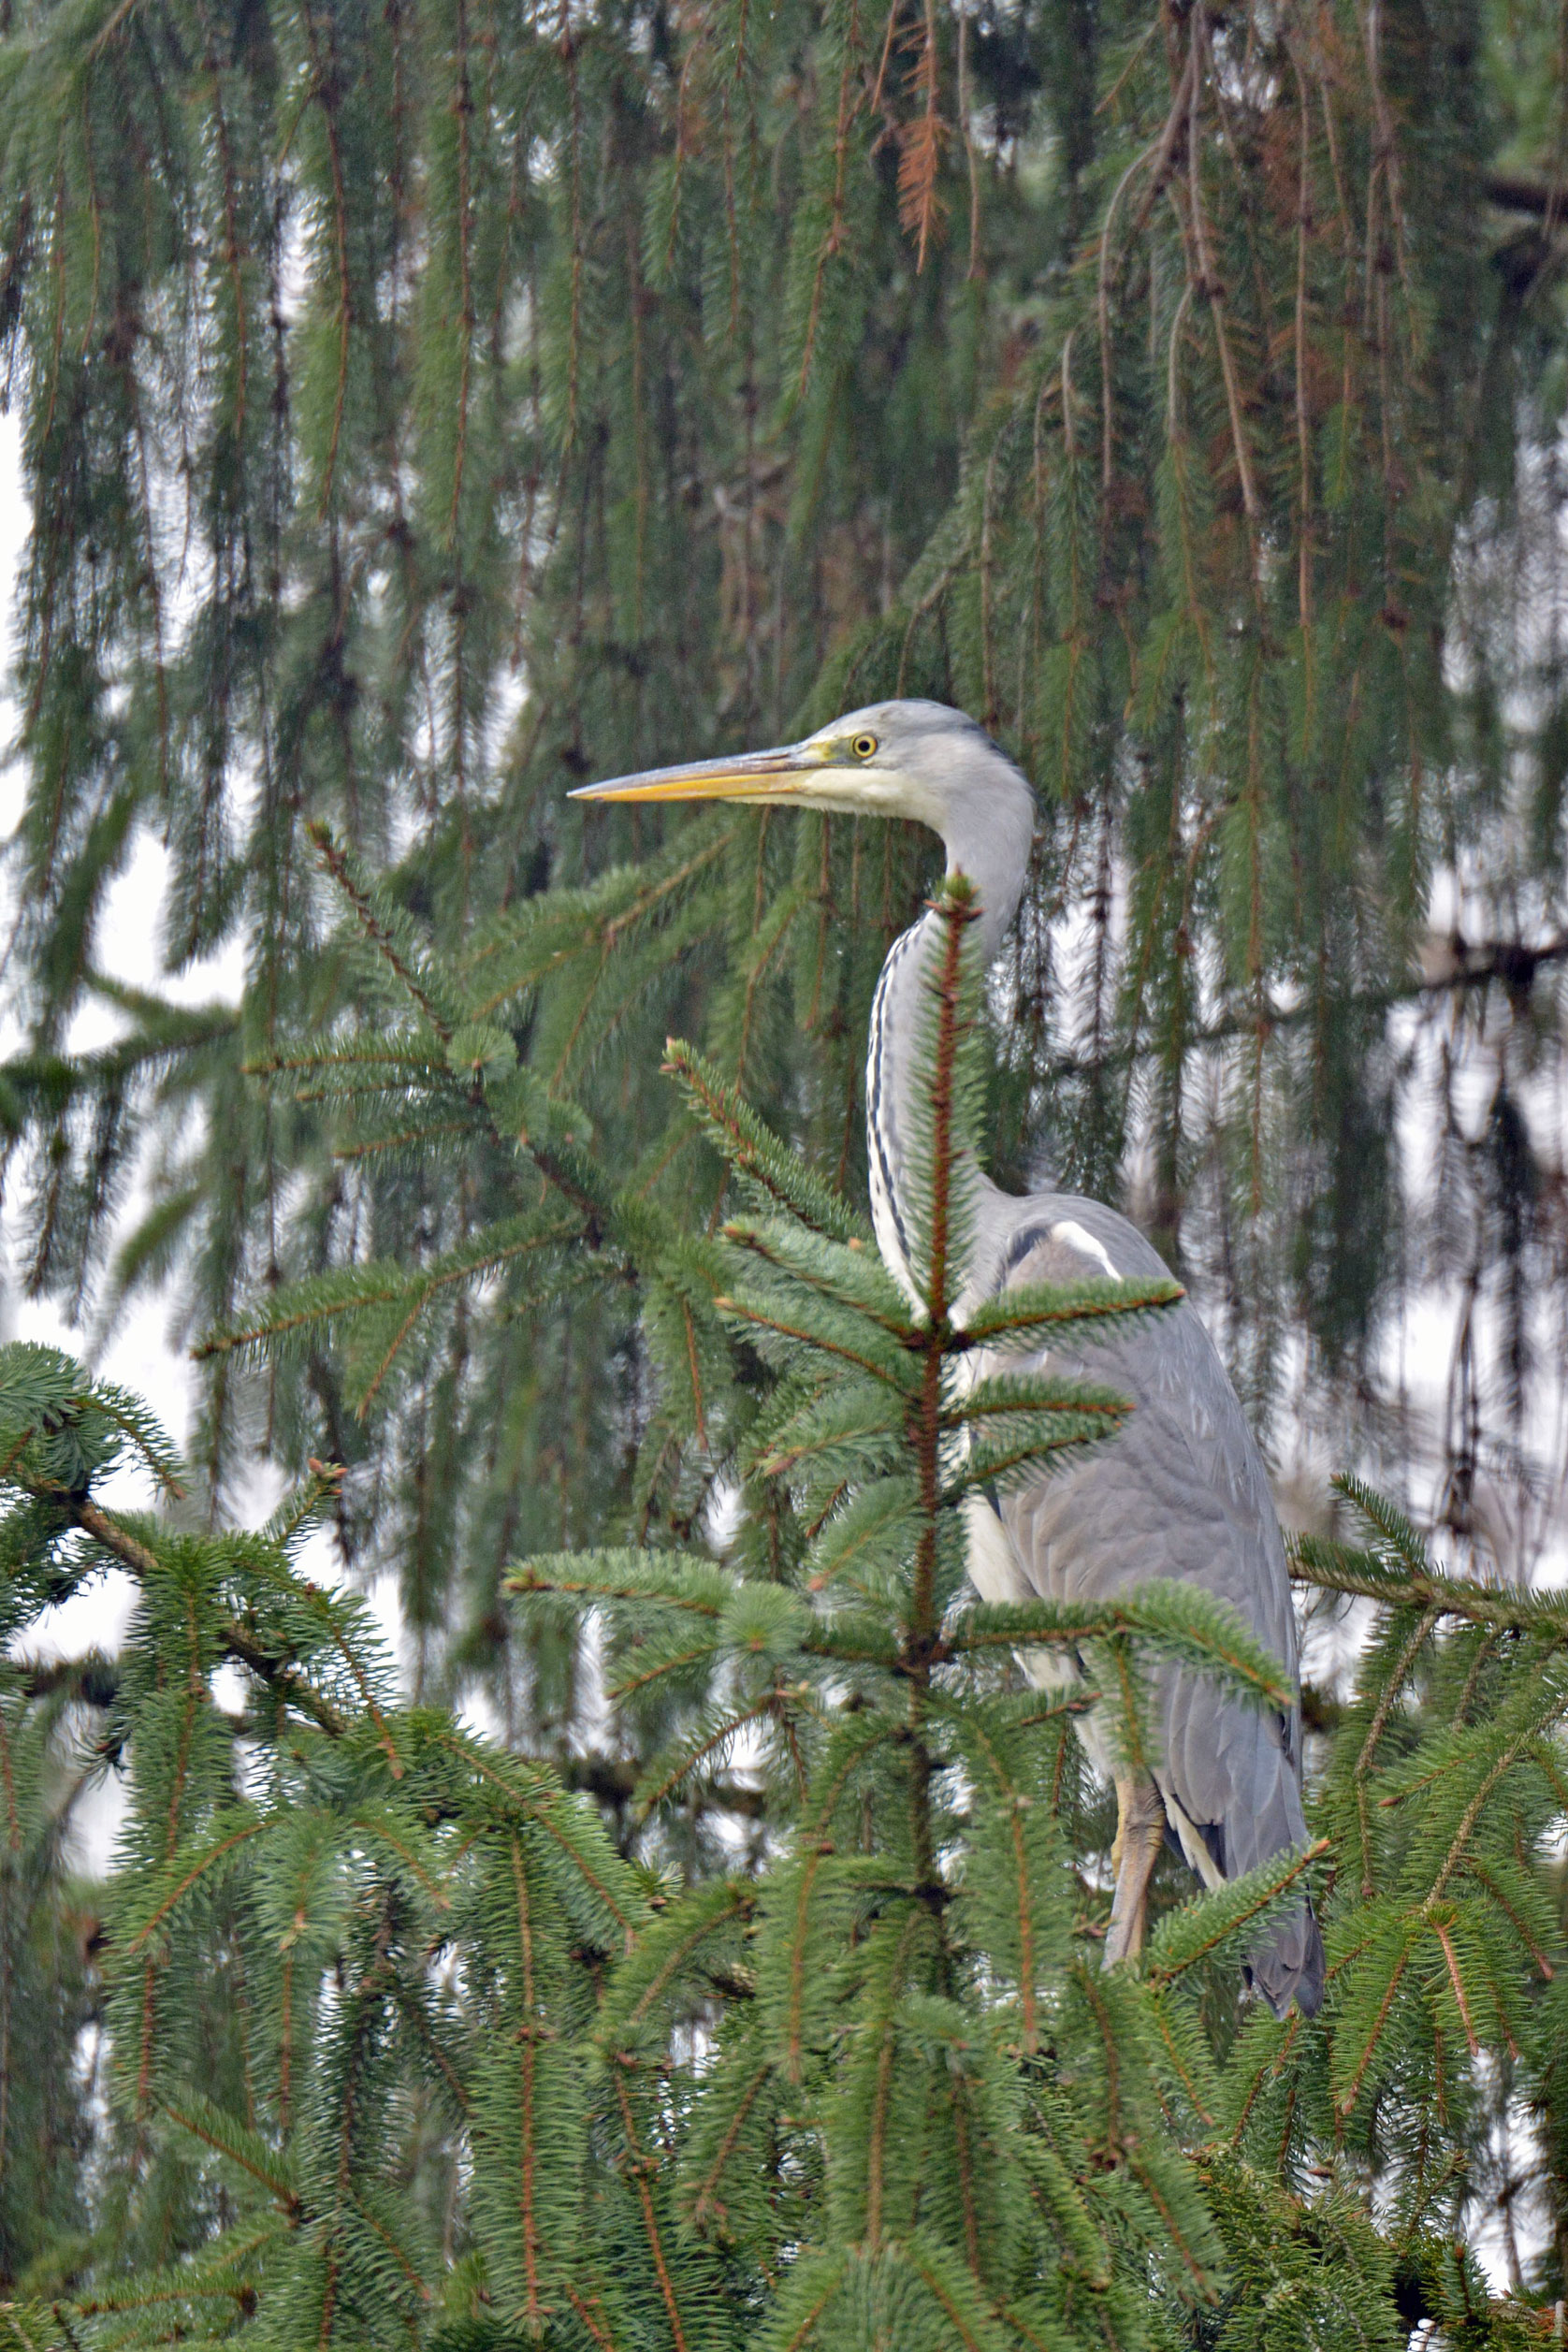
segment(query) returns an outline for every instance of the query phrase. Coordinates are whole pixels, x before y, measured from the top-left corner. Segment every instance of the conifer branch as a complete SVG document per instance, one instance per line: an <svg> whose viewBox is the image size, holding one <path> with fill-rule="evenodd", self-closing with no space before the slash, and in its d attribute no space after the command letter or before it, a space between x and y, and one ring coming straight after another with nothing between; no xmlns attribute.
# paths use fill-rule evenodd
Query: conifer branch
<svg viewBox="0 0 1568 2352"><path fill-rule="evenodd" d="M853 1346L839 1343L781 1314L773 1314L723 1293L715 1296L714 1304L719 1313L735 1320L775 1333L781 1339L820 1349L891 1387L902 1387L891 1368Z"/></svg>
<svg viewBox="0 0 1568 2352"><path fill-rule="evenodd" d="M692 1746L662 1778L642 1793L640 1803L645 1819L711 1755L730 1742L748 1724L776 1715L781 1706L779 1693L770 1690L758 1701L727 1716L714 1730Z"/></svg>
<svg viewBox="0 0 1568 2352"><path fill-rule="evenodd" d="M770 2079L773 2071L770 2062L758 2068L746 2084L715 2158L699 2184L691 2206L690 2228L702 2234L711 2210L717 2206L717 2192L760 2093Z"/></svg>
<svg viewBox="0 0 1568 2352"><path fill-rule="evenodd" d="M304 2218L300 2198L282 2170L239 2144L237 2135L214 2127L213 2124L165 2098L159 2102L162 2112L191 2136L247 2171L268 2190L293 2225Z"/></svg>
<svg viewBox="0 0 1568 2352"><path fill-rule="evenodd" d="M1568 1641L1568 1610L1520 1588L1494 1587L1445 1575L1426 1568L1401 1575L1387 1570L1372 1556L1314 1536L1300 1533L1286 1544L1294 1580L1305 1586L1376 1600L1391 1607L1458 1618L1502 1632L1544 1636L1555 1644Z"/></svg>
<svg viewBox="0 0 1568 2352"><path fill-rule="evenodd" d="M862 1220L772 1135L733 1084L726 1083L716 1067L679 1038L666 1039L663 1070L676 1082L734 1172L764 1192L782 1211L830 1238L864 1248L869 1236Z"/></svg>
<svg viewBox="0 0 1568 2352"><path fill-rule="evenodd" d="M1233 1889L1199 1896L1190 1908L1190 1918L1179 1912L1162 1930L1147 1972L1151 1984L1169 1985L1192 1967L1212 1954L1270 1908L1313 1865L1331 1851L1331 1839L1320 1838L1292 1856L1283 1872L1264 1870L1254 1874L1252 1889L1241 1888L1240 1902ZM1190 1930L1197 1930L1212 1916L1213 1924L1200 1935L1177 1933L1177 1922L1184 1920Z"/></svg>
<svg viewBox="0 0 1568 2352"><path fill-rule="evenodd" d="M312 823L306 830L327 874L352 910L369 944L383 958L443 1046L451 1043L452 1029L373 901L371 893L355 872L352 862L324 823Z"/></svg>
<svg viewBox="0 0 1568 2352"><path fill-rule="evenodd" d="M613 2079L630 2156L628 2167L642 2211L643 2223L676 2352L690 2352L690 2346L652 2199L649 2175L658 2170L657 2161L642 2155L624 2074L617 2069Z"/></svg>
<svg viewBox="0 0 1568 2352"><path fill-rule="evenodd" d="M1367 1804L1367 1777L1380 1739L1412 1666L1436 1623L1440 1612L1429 1604L1416 1622L1385 1682L1354 1769L1362 1863L1361 1892L1364 1899L1371 1900L1375 1893L1372 1869L1371 1837Z"/></svg>
<svg viewBox="0 0 1568 2352"><path fill-rule="evenodd" d="M346 1727L341 1715L285 1660L276 1655L256 1633L236 1620L226 1620L219 1630L226 1651L274 1689L287 1704L308 1717L331 1736L341 1736ZM63 1498L70 1519L140 1582L160 1574L156 1556L143 1542L88 1498Z"/></svg>
<svg viewBox="0 0 1568 2352"><path fill-rule="evenodd" d="M252 1820L225 1836L198 1855L141 1925L125 1942L124 1949L132 1954L144 1945L181 1902L185 1895L225 1856L265 1831L265 1822Z"/></svg>

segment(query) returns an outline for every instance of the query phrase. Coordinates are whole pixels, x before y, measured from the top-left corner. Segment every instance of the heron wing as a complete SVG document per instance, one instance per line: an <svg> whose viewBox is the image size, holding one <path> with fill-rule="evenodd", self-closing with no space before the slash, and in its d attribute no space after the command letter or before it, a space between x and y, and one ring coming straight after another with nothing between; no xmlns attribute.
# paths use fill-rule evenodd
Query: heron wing
<svg viewBox="0 0 1568 2352"><path fill-rule="evenodd" d="M1196 1311L1184 1301L1151 1321L1085 1341L1080 1325L1070 1344L1036 1351L1023 1360L1031 1369L1103 1383L1129 1398L1137 1408L1116 1437L1067 1467L1002 1497L998 1511L1027 1584L1042 1597L1094 1601L1158 1577L1195 1585L1228 1602L1262 1645L1297 1678L1298 1650L1285 1556L1261 1459L1223 1364ZM1148 1696L1156 1775L1169 1806L1172 1796L1226 1878L1236 1878L1276 1853L1306 1842L1300 1794L1300 1711L1257 1710L1222 1693L1200 1673L1169 1662L1155 1670ZM1039 1196L1023 1203L994 1287L1162 1274L1168 1270L1143 1235L1111 1210L1074 1196ZM1308 1996L1322 1954L1309 1909L1281 1929L1277 1949L1254 1960L1266 1993ZM981 1367L987 1372L1004 1368L999 1355Z"/></svg>

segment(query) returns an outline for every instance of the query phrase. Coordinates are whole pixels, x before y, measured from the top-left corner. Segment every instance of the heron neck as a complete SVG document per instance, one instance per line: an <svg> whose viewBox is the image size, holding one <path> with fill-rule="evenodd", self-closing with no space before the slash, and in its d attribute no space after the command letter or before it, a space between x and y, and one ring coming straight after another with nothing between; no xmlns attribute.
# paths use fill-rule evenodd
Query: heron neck
<svg viewBox="0 0 1568 2352"><path fill-rule="evenodd" d="M866 1074L867 1142L872 1209L878 1247L885 1263L913 1299L919 1295L909 1267L910 1144L917 1131L915 1091L930 1084L920 1053L930 973L939 948L939 919L929 910L895 941L885 962L871 1011ZM1032 796L1020 777L1016 796L988 791L979 808L958 808L942 826L949 877L961 873L973 884L980 907L979 946L983 964L990 965L1013 919L1026 881L1034 814Z"/></svg>
<svg viewBox="0 0 1568 2352"><path fill-rule="evenodd" d="M988 966L998 951L1020 905L1027 878L1034 827L1034 798L1021 776L1014 776L1014 791L988 791L981 800L958 804L947 814L941 827L948 878L962 874L972 883L980 907L979 939L981 961Z"/></svg>

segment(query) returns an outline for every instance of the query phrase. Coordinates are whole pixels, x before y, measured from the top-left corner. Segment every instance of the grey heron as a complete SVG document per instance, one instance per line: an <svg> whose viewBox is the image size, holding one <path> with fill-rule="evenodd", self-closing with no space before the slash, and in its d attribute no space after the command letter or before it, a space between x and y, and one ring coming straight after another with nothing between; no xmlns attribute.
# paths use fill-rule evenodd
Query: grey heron
<svg viewBox="0 0 1568 2352"><path fill-rule="evenodd" d="M1091 1374L1129 1397L1137 1408L1113 1443L1092 1450L1079 1465L993 1500L968 1499L969 1575L982 1597L993 1602L1100 1598L1154 1577L1183 1580L1227 1600L1299 1690L1296 1635L1285 1551L1262 1461L1221 1359L1196 1311L1185 1301L1128 1332L1036 1355L1030 1363L1068 1376ZM934 702L899 699L853 711L794 745L650 772L579 789L573 797L607 801L725 800L918 820L942 837L949 873L965 875L978 896L982 959L994 958L1023 897L1036 818L1032 790L1022 774L969 717ZM1150 1706L1159 1753L1149 1773L1118 1763L1092 1709L1079 1720L1087 1751L1116 1786L1115 1885L1104 1962L1111 1967L1140 1949L1150 1880L1162 1840L1170 1835L1201 1883L1214 1888L1304 1844L1299 1700L1287 1714L1253 1710L1187 1666L1164 1664L1151 1677ZM1013 1198L978 1173L965 1297L973 1300L1010 1285L1164 1276L1164 1262L1133 1223L1098 1200L1048 1190ZM878 1249L891 1272L913 1297L907 1242L909 1106L924 973L936 951L937 917L928 910L893 943L881 971L869 1023L866 1105L871 1201ZM1318 2009L1324 1982L1324 1948L1305 1897L1251 1953L1247 1971L1277 2014ZM1077 1667L1037 1650L1020 1662L1037 1681L1073 1676Z"/></svg>

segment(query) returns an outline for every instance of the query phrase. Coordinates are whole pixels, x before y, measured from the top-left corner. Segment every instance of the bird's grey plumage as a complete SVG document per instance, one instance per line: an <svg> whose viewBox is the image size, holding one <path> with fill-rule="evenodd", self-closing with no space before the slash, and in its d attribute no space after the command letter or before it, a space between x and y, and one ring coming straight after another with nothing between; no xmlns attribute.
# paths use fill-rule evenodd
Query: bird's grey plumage
<svg viewBox="0 0 1568 2352"><path fill-rule="evenodd" d="M1038 1354L1036 1365L1100 1381L1131 1398L1137 1409L1114 1440L995 1504L974 1496L966 1502L971 1576L986 1599L1096 1598L1161 1576L1221 1595L1296 1680L1296 1641L1284 1551L1261 1461L1225 1370L1194 1310L1185 1302L1134 1329L1082 1326L1072 1350ZM976 891L980 954L989 963L1018 907L1028 869L1035 807L1027 782L971 719L934 703L897 700L849 714L798 744L580 788L588 798L729 798L917 820L943 837L950 873L964 873ZM1154 1779L1115 1769L1119 1815L1117 1876L1106 1962L1135 1952L1159 1832L1169 1827L1199 1878L1215 1884L1303 1844L1299 1712L1258 1715L1188 1669L1165 1664L1154 1681ZM970 1167L972 1238L954 1318L1009 1285L1165 1274L1163 1262L1131 1223L1100 1203L1061 1193L1008 1196ZM879 1250L892 1273L919 1299L910 1264L908 1158L928 982L940 934L930 911L893 945L878 986L869 1029L866 1082L871 1203ZM1253 1953L1252 1973L1279 2014L1295 1999L1311 2013L1321 1999L1324 1953L1306 1901ZM1037 1678L1074 1669L1038 1650L1022 1661ZM1093 1713L1079 1720L1092 1756L1097 1745Z"/></svg>
<svg viewBox="0 0 1568 2352"><path fill-rule="evenodd" d="M971 1574L986 1597L1094 1600L1157 1577L1191 1583L1226 1600L1296 1682L1297 1643L1285 1552L1262 1462L1230 1381L1196 1311L1185 1300L1151 1322L1027 1359L1034 1368L1098 1381L1130 1398L1137 1409L1113 1441L995 1503L971 1504ZM1299 1705L1286 1716L1252 1709L1189 1668L1165 1663L1154 1673L1150 1696L1155 1779L1169 1824L1195 1870L1210 1884L1235 1878L1304 1843ZM838 725L872 735L922 788L927 808L911 807L945 837L950 870L965 872L980 896L982 950L989 957L1015 912L1025 878L1034 806L1026 783L972 722L934 704L888 704L852 714ZM1011 1285L1162 1276L1169 1270L1147 1240L1116 1211L1079 1196L1044 1192L1014 1198L973 1170L975 1245L961 1305ZM906 1223L907 1087L919 1082L920 1000L936 946L936 918L928 913L895 942L883 967L870 1023L866 1079L869 1175L879 1249L893 1274L912 1289ZM1252 1954L1251 1975L1280 2015L1294 1998L1311 2014L1321 2000L1324 1961L1316 1923L1306 1901ZM1004 1365L977 1361L977 1377Z"/></svg>
<svg viewBox="0 0 1568 2352"><path fill-rule="evenodd" d="M1284 1549L1260 1459L1211 1339L1185 1300L1147 1326L1087 1345L1036 1353L1031 1368L1100 1382L1130 1399L1136 1409L1113 1442L1096 1448L1078 1465L1004 1496L995 1509L1029 1593L1092 1602L1156 1576L1195 1584L1230 1603L1262 1645L1298 1678L1297 1643ZM1300 1794L1300 1710L1261 1712L1225 1695L1189 1667L1166 1663L1154 1672L1149 1695L1154 1777L1179 1844L1205 1880L1235 1878L1307 1841ZM1119 1276L1138 1278L1168 1270L1145 1239L1115 1212L1077 1196L1040 1194L1028 1200L1008 1280L1071 1284L1102 1275L1101 1250ZM1314 1921L1303 1904L1252 1957L1252 1973L1279 2014L1294 1996L1310 2014L1321 1999L1323 1957Z"/></svg>

